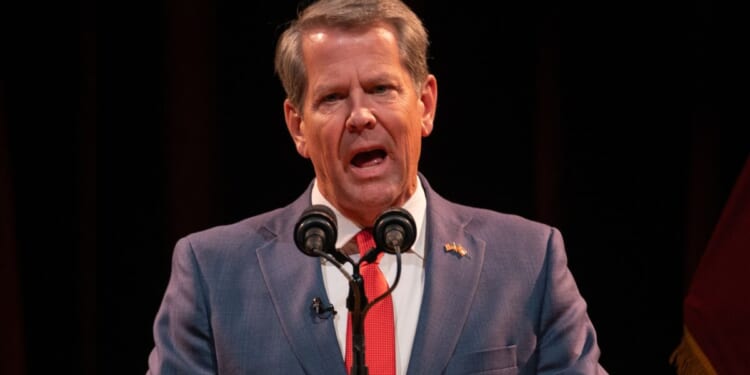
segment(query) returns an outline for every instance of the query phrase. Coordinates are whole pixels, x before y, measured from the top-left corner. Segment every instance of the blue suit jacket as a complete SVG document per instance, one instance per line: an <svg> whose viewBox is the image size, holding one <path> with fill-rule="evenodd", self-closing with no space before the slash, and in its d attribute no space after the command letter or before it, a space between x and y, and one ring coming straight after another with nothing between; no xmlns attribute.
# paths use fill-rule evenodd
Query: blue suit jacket
<svg viewBox="0 0 750 375"><path fill-rule="evenodd" d="M555 228L515 216L451 203L434 192L421 175L427 199L424 295L407 374L606 374L598 362L600 353L594 328L586 312L586 305L567 266L563 240ZM171 277L154 325L155 346L149 357L149 374L326 374L345 375L346 371L332 321L313 314L310 305L314 297L326 298L319 259L301 254L293 240L295 222L311 201L309 188L302 196L288 206L229 225L217 227L189 235L179 240L174 250ZM461 244L469 253L462 257L444 250L444 244L452 242Z"/></svg>

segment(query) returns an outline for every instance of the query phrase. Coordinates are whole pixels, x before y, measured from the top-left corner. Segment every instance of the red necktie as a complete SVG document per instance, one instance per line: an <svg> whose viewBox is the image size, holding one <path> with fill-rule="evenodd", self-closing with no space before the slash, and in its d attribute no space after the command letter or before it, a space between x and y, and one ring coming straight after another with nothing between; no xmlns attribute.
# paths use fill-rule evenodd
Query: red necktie
<svg viewBox="0 0 750 375"><path fill-rule="evenodd" d="M391 296L389 295L370 308L364 318L365 354L365 363L368 368L369 375L395 375L395 343L393 305ZM378 265L384 253L380 253L374 262L360 264L360 273L364 281L365 293L369 303L387 291L388 283ZM363 230L356 234L356 240L361 258L365 254L376 245L370 230ZM347 373L351 372L352 360L351 314L349 314L345 361Z"/></svg>

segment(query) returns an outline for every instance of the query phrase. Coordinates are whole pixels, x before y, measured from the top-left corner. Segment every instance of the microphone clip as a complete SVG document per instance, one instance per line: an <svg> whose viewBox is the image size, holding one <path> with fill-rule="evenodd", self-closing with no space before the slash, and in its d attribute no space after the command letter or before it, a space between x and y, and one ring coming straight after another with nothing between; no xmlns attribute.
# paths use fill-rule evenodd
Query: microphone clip
<svg viewBox="0 0 750 375"><path fill-rule="evenodd" d="M337 312L332 304L328 304L327 306L324 306L322 301L320 297L315 297L312 299L311 308L312 312L320 318L327 319L337 314Z"/></svg>

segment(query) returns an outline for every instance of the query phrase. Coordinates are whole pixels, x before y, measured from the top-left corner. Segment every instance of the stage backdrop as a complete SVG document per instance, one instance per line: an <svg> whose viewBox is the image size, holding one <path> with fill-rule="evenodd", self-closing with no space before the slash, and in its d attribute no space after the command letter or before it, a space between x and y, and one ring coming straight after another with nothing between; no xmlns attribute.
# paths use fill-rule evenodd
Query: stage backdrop
<svg viewBox="0 0 750 375"><path fill-rule="evenodd" d="M172 247L178 238L194 231L233 222L287 203L300 194L313 177L310 164L297 155L282 119L283 93L272 66L274 44L282 23L292 19L301 3L294 1L137 1L104 4L85 0L53 4L43 9L31 4L4 5L0 12L3 46L0 68L0 228L2 295L0 373L144 374L152 342L151 326L167 283ZM429 64L438 81L439 97L434 134L425 140L421 170L439 193L452 200L525 216L557 226L564 235L573 271L599 335L603 364L614 374L674 374L669 358L682 336L682 300L693 271L750 148L746 104L731 94L740 88L735 77L742 72L736 14L727 0L616 3L531 1L496 5L485 2L409 2L424 20L432 39Z"/></svg>

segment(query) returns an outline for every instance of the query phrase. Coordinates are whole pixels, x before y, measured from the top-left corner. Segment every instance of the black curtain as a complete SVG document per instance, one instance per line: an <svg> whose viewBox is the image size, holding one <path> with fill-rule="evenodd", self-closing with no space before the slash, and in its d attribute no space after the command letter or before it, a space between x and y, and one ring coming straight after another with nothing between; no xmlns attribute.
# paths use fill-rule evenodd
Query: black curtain
<svg viewBox="0 0 750 375"><path fill-rule="evenodd" d="M306 2L176 0L101 4L83 0L40 8L32 4L3 5L0 16L3 45L0 84L0 333L0 374L80 373L143 374L152 343L151 326L167 282L172 248L178 238L196 230L228 223L289 203L314 177L309 163L297 155L282 120L283 93L272 66L274 44L283 24ZM461 2L460 6L415 0L408 2L424 20L432 40L429 64L440 85L434 134L425 139L421 169L438 192L452 200L525 216L560 227L566 241L570 264L598 331L604 364L611 373L675 373L667 359L681 338L681 298L730 190L750 150L748 118L735 92L742 69L738 13L726 0L619 4L535 2L490 5L486 2Z"/></svg>

